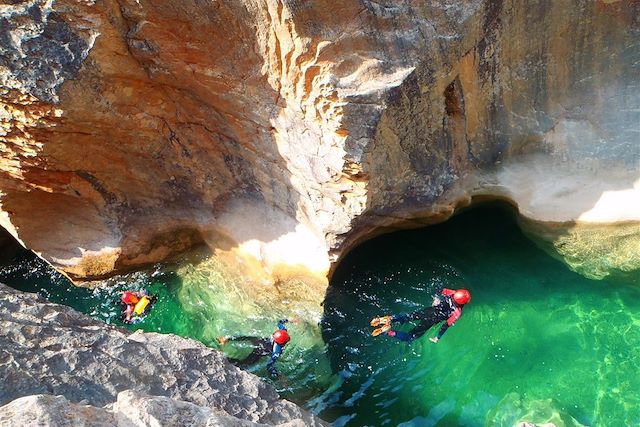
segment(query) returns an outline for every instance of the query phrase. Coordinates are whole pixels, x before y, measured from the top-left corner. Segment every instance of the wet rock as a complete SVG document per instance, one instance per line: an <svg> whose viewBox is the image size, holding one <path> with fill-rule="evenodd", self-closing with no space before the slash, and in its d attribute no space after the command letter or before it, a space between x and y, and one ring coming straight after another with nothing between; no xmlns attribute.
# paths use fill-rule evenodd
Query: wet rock
<svg viewBox="0 0 640 427"><path fill-rule="evenodd" d="M541 222L522 219L520 223L523 230L542 248L555 257L565 262L570 269L591 279L597 280L608 278L623 280L628 283L638 284L637 270L640 263L640 224L633 222L625 222L617 224L590 224L570 222L566 223Z"/></svg>
<svg viewBox="0 0 640 427"><path fill-rule="evenodd" d="M526 427L585 427L575 419L567 412L561 409L559 404L552 399L548 399L530 400L519 394L514 392L505 396L491 412L487 414L486 423L490 425Z"/></svg>
<svg viewBox="0 0 640 427"><path fill-rule="evenodd" d="M108 420L112 415L118 422L129 415L134 425L149 425L158 420L172 424L171 420L189 419L204 420L202 425L215 425L215 419L230 419L242 426L242 421L266 424L323 425L320 421L294 404L280 399L273 389L257 377L230 365L222 354L195 341L171 335L125 331L94 320L65 306L49 303L37 296L19 292L0 284L0 374L4 380L0 393L0 404L7 405L3 413L12 413L27 404L23 401L14 402L21 397L44 394L49 396L28 398L27 403L43 408L42 417L64 417L68 414L86 414L87 419ZM101 408L111 404L110 415L101 419ZM81 403L94 407L75 411ZM30 417L27 412L16 417ZM137 409L126 409L133 404Z"/></svg>

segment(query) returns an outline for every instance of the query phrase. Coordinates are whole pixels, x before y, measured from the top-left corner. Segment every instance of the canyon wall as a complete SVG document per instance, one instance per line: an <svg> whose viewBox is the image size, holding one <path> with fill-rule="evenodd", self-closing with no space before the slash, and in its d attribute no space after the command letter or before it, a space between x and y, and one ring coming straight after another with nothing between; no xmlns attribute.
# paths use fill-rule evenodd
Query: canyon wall
<svg viewBox="0 0 640 427"><path fill-rule="evenodd" d="M558 251L571 244L556 245L560 236L579 236L584 225L640 221L640 81L640 2L634 0L480 1L313 0L171 1L122 0L17 0L0 4L0 224L18 240L74 279L94 279L161 260L203 242L268 283L303 276L323 287L332 264L359 241L388 230L441 221L475 198L509 199L534 225L531 229ZM640 260L604 261L610 270L638 269ZM609 253L640 249L635 231Z"/></svg>

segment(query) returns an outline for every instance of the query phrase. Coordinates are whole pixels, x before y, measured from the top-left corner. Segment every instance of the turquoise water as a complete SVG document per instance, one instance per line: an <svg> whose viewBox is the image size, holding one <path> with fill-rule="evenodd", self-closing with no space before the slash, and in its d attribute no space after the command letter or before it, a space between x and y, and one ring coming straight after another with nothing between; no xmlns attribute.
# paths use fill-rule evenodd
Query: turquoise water
<svg viewBox="0 0 640 427"><path fill-rule="evenodd" d="M640 289L621 282L587 280L540 250L520 232L512 213L494 205L466 211L441 225L383 236L363 244L347 256L335 273L324 304L324 316L320 326L306 318L290 326L293 340L280 361L281 378L273 383L284 397L301 403L325 419L339 426L510 426L522 419L566 425L617 426L640 425L640 373ZM109 289L90 290L77 288L24 252L0 269L0 281L20 289L41 292L55 302L65 303L104 321L120 324L118 299L121 289L145 287L160 298L145 322L130 327L194 337L214 347L216 336L236 333L266 336L273 330L276 318L293 315L254 303L251 298L233 292L234 286L198 267L198 263L186 266L159 266L152 270L109 280ZM442 287L454 288L465 285L474 296L458 323L436 345L427 340L435 330L410 345L385 336L370 337L369 318L382 314L408 312L431 304L431 297ZM270 381L262 363L251 370ZM224 347L231 356L246 352L246 348Z"/></svg>
<svg viewBox="0 0 640 427"><path fill-rule="evenodd" d="M618 426L640 425L640 374L637 367L640 360L640 289L622 283L589 280L570 271L560 262L548 256L522 235L512 214L494 206L466 212L441 225L417 231L408 231L381 237L358 248L345 260L335 275L325 303L324 335L334 371L341 372L345 380L338 390L324 398L331 404L321 414L327 419L350 425L455 426L501 425L510 426L520 419L571 425L576 421L585 425ZM436 345L427 340L438 330L409 345L385 336L370 338L368 320L376 315L411 311L430 304L432 296L442 287L454 288L463 286L471 290L473 298L460 319Z"/></svg>

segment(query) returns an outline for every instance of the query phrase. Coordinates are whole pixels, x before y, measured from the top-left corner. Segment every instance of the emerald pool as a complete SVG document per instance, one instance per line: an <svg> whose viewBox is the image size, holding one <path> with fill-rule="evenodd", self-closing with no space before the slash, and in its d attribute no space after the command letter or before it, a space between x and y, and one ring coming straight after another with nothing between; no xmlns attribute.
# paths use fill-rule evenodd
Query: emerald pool
<svg viewBox="0 0 640 427"><path fill-rule="evenodd" d="M271 380L261 364L251 370L273 382L282 396L303 405L338 426L511 426L520 420L561 425L618 426L640 425L640 289L619 279L592 281L569 270L563 263L549 256L521 233L514 213L502 205L485 205L462 212L445 223L423 229L398 232L370 240L349 253L336 270L326 296L320 323L306 320L289 326L293 339L280 361L281 379ZM233 284L198 270L198 260L186 266L159 266L154 270L109 279L108 287L92 290L74 287L28 252L22 252L5 261L0 271L0 281L19 289L42 293L53 301L66 304L106 322L120 324L118 299L121 289L145 287L160 298L144 322L129 327L193 337L214 348L216 335L235 334L268 336L280 316L296 317L294 301L289 313L256 306L244 296L235 294ZM442 287L455 288L463 286L472 291L472 300L455 326L451 327L437 345L427 340L437 329L409 345L385 336L371 337L370 317L384 314L409 312L431 304L431 299ZM247 350L240 348L224 348L231 355Z"/></svg>

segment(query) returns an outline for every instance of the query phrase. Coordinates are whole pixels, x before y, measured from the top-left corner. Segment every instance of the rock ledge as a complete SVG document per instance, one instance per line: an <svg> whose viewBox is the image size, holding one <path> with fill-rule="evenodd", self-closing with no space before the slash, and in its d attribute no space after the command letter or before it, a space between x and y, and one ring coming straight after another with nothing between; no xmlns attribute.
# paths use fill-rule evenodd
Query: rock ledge
<svg viewBox="0 0 640 427"><path fill-rule="evenodd" d="M0 364L0 376L4 379L0 396L0 425L23 425L31 423L59 425L232 425L242 426L257 425L317 426L325 424L293 403L280 399L273 389L258 378L229 364L221 353L192 340L170 335L137 332L133 333L96 321L70 308L49 302L38 296L17 291L0 284Z"/></svg>

